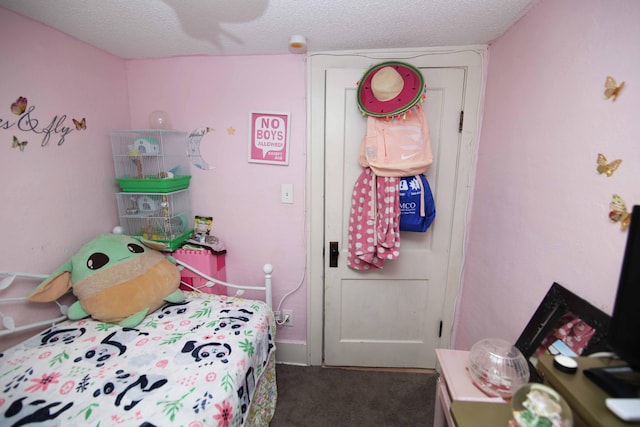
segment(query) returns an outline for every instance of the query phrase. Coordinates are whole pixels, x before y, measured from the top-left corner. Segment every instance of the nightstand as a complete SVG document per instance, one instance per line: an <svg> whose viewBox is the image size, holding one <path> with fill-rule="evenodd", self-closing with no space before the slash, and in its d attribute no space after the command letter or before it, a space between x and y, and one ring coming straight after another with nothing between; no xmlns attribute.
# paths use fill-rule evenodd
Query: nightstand
<svg viewBox="0 0 640 427"><path fill-rule="evenodd" d="M225 251L215 255L208 250L184 249L181 248L170 254L175 258L186 263L200 271L215 279L226 282ZM186 283L205 293L211 293L221 295L227 295L227 287L217 284L212 286L207 280L185 268L181 272L181 281ZM181 284L181 289L186 290L193 290L190 288Z"/></svg>
<svg viewBox="0 0 640 427"><path fill-rule="evenodd" d="M468 351L445 349L436 349L436 355L440 373L436 387L436 398L434 414L434 427L442 427L447 426L452 427L456 427L451 411L451 402L456 401L493 403L498 405L489 407L498 408L500 412L505 412L503 405L510 406L503 399L499 398L490 397L485 394L473 384L470 376L467 370Z"/></svg>

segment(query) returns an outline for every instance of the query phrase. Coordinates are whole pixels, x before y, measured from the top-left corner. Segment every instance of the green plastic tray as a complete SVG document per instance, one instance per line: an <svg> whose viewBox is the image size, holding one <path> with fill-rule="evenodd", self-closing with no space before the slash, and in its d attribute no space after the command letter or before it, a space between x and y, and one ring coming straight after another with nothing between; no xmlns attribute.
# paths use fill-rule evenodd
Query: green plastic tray
<svg viewBox="0 0 640 427"><path fill-rule="evenodd" d="M165 252L173 252L178 249L190 238L193 233L193 228L185 233L171 240L157 239L150 239L156 242L160 242L165 244L166 246ZM138 236L145 238L144 234Z"/></svg>
<svg viewBox="0 0 640 427"><path fill-rule="evenodd" d="M141 178L116 178L123 192L154 193L163 193L176 191L185 189L189 187L191 177L189 174L172 178Z"/></svg>

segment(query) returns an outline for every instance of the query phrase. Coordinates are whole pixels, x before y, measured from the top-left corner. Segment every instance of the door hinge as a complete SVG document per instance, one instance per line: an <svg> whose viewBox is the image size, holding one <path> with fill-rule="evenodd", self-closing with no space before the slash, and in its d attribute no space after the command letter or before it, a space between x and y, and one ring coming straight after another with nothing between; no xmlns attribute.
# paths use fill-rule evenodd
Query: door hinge
<svg viewBox="0 0 640 427"><path fill-rule="evenodd" d="M439 332L438 337L440 338L442 337L443 321L440 321L439 326Z"/></svg>
<svg viewBox="0 0 640 427"><path fill-rule="evenodd" d="M464 111L462 111L460 112L459 123L459 133L462 133L463 127L464 115Z"/></svg>

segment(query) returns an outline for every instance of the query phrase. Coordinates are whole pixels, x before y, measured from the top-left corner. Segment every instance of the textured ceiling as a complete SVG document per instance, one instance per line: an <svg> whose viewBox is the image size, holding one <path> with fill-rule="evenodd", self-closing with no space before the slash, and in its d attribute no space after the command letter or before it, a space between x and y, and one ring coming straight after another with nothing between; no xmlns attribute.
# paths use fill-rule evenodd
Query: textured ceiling
<svg viewBox="0 0 640 427"><path fill-rule="evenodd" d="M174 0L0 0L0 6L50 26L122 58L152 58L188 55L247 55L288 53L287 43L290 35L301 34L307 38L309 51L380 49L487 44L496 39L529 10L537 0Z"/></svg>

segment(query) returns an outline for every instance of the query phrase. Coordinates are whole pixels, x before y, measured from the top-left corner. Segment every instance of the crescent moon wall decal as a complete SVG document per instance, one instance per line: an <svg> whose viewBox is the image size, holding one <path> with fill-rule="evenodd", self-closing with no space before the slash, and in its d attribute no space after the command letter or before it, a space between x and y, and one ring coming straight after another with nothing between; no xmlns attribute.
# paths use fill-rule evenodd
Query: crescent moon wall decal
<svg viewBox="0 0 640 427"><path fill-rule="evenodd" d="M202 156L200 152L200 142L204 135L214 130L213 128L207 127L202 127L204 128L199 128L191 132L189 136L187 151L188 156L193 165L200 169L205 170L211 170L215 168L209 165L206 161Z"/></svg>

